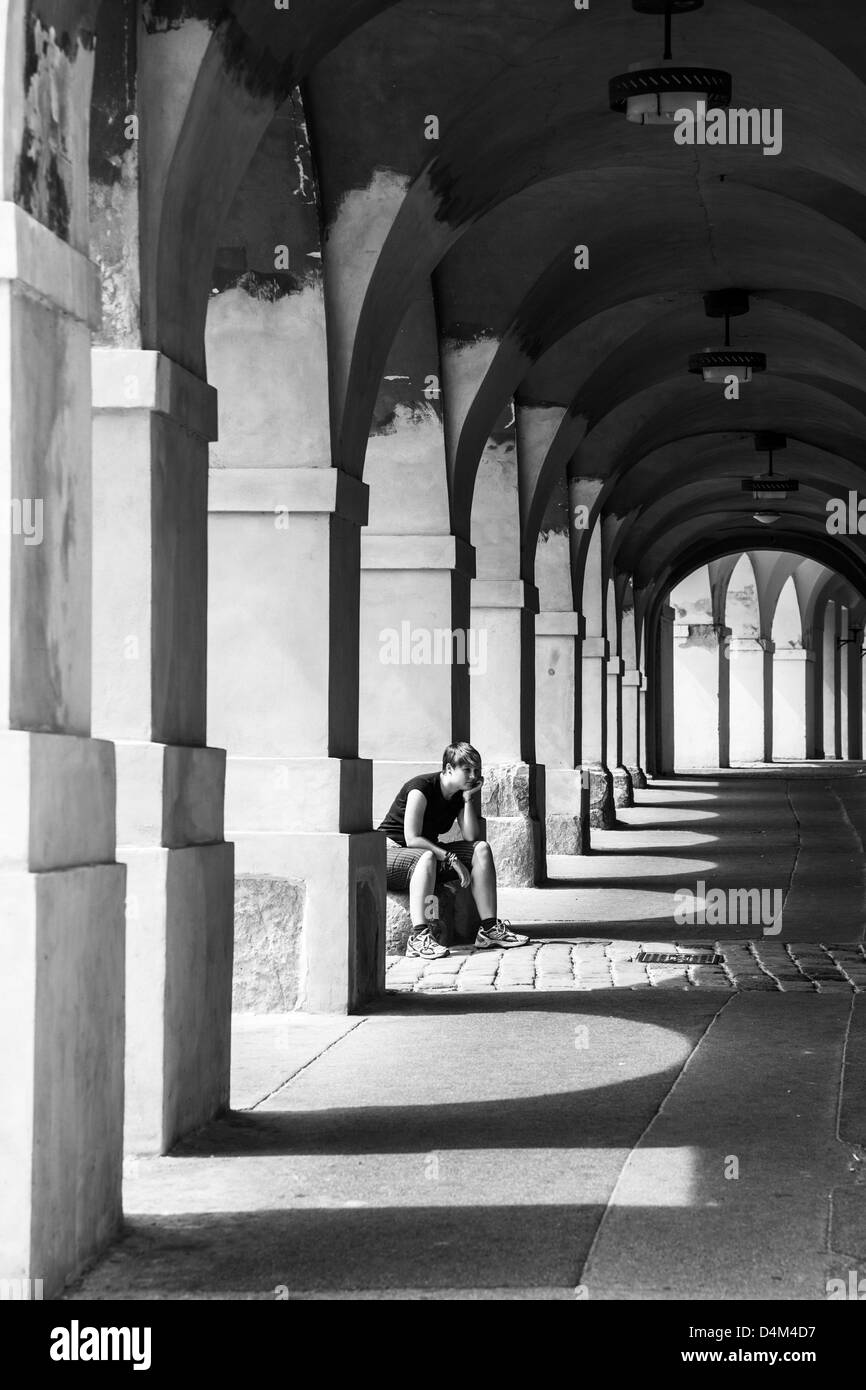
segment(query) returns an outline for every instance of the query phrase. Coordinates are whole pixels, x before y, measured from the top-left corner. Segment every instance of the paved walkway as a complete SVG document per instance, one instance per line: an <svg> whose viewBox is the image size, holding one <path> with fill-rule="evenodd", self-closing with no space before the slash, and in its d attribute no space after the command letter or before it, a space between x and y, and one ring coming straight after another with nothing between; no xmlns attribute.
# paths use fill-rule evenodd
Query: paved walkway
<svg viewBox="0 0 866 1390"><path fill-rule="evenodd" d="M652 786L590 858L559 862L554 886L510 897L506 908L514 920L535 921L533 948L504 955L463 953L419 978L398 962L388 974L397 988L360 1018L280 1016L236 1018L232 1114L187 1140L168 1158L127 1163L125 1237L70 1295L70 1299L500 1299L824 1299L827 1279L866 1275L866 1003L863 997L863 862L860 829L866 825L866 781L853 769L822 769L796 777L725 777ZM733 925L672 931L673 894L701 880L709 887L784 887L784 926L775 937ZM628 959L640 945L674 952L686 941L717 948L725 961L717 966L652 966Z"/></svg>

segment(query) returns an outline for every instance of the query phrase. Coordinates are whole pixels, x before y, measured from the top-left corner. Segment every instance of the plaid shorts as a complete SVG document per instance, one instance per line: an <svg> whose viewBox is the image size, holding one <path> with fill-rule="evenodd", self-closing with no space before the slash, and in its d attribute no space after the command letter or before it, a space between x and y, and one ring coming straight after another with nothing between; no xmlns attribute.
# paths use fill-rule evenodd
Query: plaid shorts
<svg viewBox="0 0 866 1390"><path fill-rule="evenodd" d="M409 889L409 881L420 858L426 851L420 848L401 847L388 839L386 856L387 874L387 891L394 893L407 893ZM445 843L441 847L453 852L467 868L471 868L476 842L458 841ZM457 888L458 882L456 872L443 863L437 863L436 887L451 885Z"/></svg>

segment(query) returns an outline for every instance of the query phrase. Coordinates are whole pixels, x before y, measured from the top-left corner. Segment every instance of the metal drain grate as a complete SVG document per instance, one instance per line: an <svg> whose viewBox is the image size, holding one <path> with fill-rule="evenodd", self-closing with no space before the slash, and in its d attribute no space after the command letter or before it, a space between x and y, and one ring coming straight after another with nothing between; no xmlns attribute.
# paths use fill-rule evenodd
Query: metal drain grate
<svg viewBox="0 0 866 1390"><path fill-rule="evenodd" d="M715 965L722 964L725 959L722 955L710 952L649 952L641 950L634 959L639 963L657 964L702 965Z"/></svg>

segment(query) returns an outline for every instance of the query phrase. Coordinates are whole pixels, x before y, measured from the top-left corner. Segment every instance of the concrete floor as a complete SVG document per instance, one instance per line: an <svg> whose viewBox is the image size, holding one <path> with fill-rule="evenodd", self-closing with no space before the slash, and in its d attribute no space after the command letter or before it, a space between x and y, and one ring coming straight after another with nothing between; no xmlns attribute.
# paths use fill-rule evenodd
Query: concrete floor
<svg viewBox="0 0 866 1390"><path fill-rule="evenodd" d="M168 1159L128 1161L125 1188L127 1233L68 1299L543 1299L824 1299L827 1279L866 1274L866 999L849 985L830 984L793 992L610 988L389 995L362 1017L238 1016L234 1033L233 1113L185 1142ZM584 859L553 860L551 887L504 893L503 911L547 941L592 937L682 940L671 925L672 894L702 877L715 886L785 888L784 941L863 941L866 786L862 764L754 773L725 773L654 784L621 819L628 828L594 836L598 852ZM729 938L720 928L690 936Z"/></svg>

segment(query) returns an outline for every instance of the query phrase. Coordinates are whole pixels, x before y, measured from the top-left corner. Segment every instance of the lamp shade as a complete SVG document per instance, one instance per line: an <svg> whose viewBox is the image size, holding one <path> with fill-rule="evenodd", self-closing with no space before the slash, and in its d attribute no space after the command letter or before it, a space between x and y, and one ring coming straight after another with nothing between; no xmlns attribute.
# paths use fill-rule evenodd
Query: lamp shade
<svg viewBox="0 0 866 1390"><path fill-rule="evenodd" d="M753 373L766 371L767 359L765 354L758 352L741 351L732 349L715 349L692 354L689 359L689 372L693 374L701 374L706 382L723 383L728 376L735 376L739 382L751 381Z"/></svg>
<svg viewBox="0 0 866 1390"><path fill-rule="evenodd" d="M619 75L609 80L609 102L611 110L624 114L630 122L644 124L660 124L673 122L678 111L687 109L696 114L699 100L707 107L728 107L731 99L731 75L723 70L672 64L663 66L632 65L627 73Z"/></svg>

